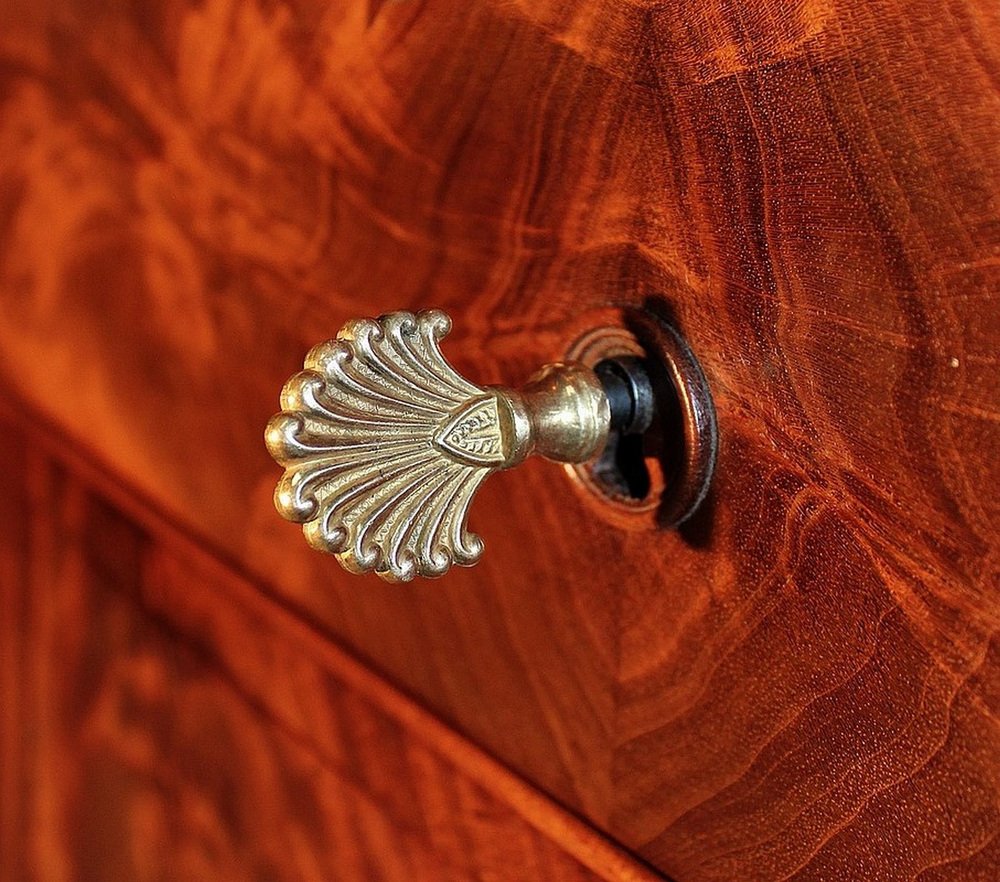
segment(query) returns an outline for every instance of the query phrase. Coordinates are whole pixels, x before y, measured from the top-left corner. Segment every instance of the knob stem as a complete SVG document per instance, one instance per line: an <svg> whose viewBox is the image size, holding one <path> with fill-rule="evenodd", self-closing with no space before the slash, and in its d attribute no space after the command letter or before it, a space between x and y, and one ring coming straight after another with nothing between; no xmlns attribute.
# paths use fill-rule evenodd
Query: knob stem
<svg viewBox="0 0 1000 882"><path fill-rule="evenodd" d="M655 401L651 382L643 360L630 354L606 359L598 363L594 369L609 400L611 417L611 429L623 435L641 434L649 428L654 417Z"/></svg>
<svg viewBox="0 0 1000 882"><path fill-rule="evenodd" d="M557 462L578 463L587 461L603 449L607 441L611 418L609 400L595 372L583 365L555 363L544 366L520 391L499 388L495 389L510 409L514 439L509 460L503 467L508 468L518 464L529 454L534 453Z"/></svg>

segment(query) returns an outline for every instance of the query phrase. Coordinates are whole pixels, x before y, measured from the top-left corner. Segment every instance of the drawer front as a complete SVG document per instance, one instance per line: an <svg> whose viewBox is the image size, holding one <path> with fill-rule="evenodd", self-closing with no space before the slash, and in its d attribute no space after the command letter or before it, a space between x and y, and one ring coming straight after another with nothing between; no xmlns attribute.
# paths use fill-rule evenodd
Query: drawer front
<svg viewBox="0 0 1000 882"><path fill-rule="evenodd" d="M415 880L550 879L568 882L653 882L656 876L452 732L167 525L154 519L138 524L81 479L44 456L0 415L0 454L18 470L0 480L0 575L0 644L3 648L0 796L0 876L6 880L330 880Z"/></svg>
<svg viewBox="0 0 1000 882"><path fill-rule="evenodd" d="M1000 23L985 3L780 2L752 10L695 1L668 4L404 2L336 5L208 1L95 12L84 2L13 8L0 36L2 58L0 348L4 383L167 514L506 763L680 881L995 876L1000 813L997 502L1000 107L995 86ZM609 303L668 313L699 355L716 398L721 437L716 483L702 511L680 531L624 531L607 524L560 470L536 461L486 482L470 522L490 543L481 566L403 588L347 576L272 512L275 470L259 439L281 385L313 343L331 336L347 317L436 304L456 317L447 355L477 383L516 382L541 362L561 357L567 327Z"/></svg>

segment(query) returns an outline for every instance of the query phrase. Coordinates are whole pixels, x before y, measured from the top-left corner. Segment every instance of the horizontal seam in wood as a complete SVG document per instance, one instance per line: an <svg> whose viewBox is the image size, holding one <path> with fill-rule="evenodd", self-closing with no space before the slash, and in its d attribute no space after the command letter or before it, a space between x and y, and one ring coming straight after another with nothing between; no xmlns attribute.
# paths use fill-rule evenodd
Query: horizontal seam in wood
<svg viewBox="0 0 1000 882"><path fill-rule="evenodd" d="M119 476L101 456L84 445L6 386L0 386L0 417L17 428L111 504L115 506L166 547L192 559L218 581L228 598L253 614L261 616L279 633L283 633L311 658L486 791L512 809L524 821L587 868L608 880L627 882L661 882L665 878L599 830L589 824L455 730L357 659L315 620L280 596L273 586L245 572L232 557L172 518L147 494Z"/></svg>

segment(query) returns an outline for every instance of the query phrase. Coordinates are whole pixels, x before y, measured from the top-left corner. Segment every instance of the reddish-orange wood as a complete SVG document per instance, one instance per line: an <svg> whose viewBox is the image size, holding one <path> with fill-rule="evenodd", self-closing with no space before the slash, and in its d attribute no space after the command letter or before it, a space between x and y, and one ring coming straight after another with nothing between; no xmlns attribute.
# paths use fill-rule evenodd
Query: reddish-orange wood
<svg viewBox="0 0 1000 882"><path fill-rule="evenodd" d="M0 866L8 880L131 879L417 880L472 879L620 880L646 882L660 878L452 732L159 520L153 536L37 452L32 453L3 421L3 452L21 467L0 501L0 517L28 542L0 536L0 565L5 577L1 597L5 614L1 619L4 764L0 768L5 844Z"/></svg>
<svg viewBox="0 0 1000 882"><path fill-rule="evenodd" d="M681 882L995 879L1000 865L1000 605L998 552L1000 421L1000 6L975 0L681 0L671 3L428 0L345 5L227 0L112 6L14 1L0 10L0 377L122 478L502 760ZM704 511L680 533L622 533L598 519L557 467L535 461L486 484L471 518L490 546L480 568L402 589L350 577L308 549L270 507L276 471L259 439L280 387L310 345L333 334L347 317L401 307L444 306L456 317L447 355L474 380L515 383L562 351L564 329L590 308L642 304L673 316L701 359L717 399L722 442L714 490Z"/></svg>

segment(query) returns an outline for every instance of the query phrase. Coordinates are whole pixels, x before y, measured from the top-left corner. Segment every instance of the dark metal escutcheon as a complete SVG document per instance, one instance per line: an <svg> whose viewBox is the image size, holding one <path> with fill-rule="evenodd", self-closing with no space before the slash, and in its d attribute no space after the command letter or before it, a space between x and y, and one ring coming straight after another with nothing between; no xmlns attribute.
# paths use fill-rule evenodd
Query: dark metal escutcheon
<svg viewBox="0 0 1000 882"><path fill-rule="evenodd" d="M704 370L683 337L670 323L644 310L626 307L604 309L582 317L564 357L594 367L600 377L608 362L623 365L638 361L648 376L655 400L653 419L640 438L612 435L605 454L596 460L567 467L607 519L621 526L637 529L670 528L680 525L696 511L707 495L715 466L718 447L718 429L715 409ZM645 470L641 480L630 480L621 470Z"/></svg>

